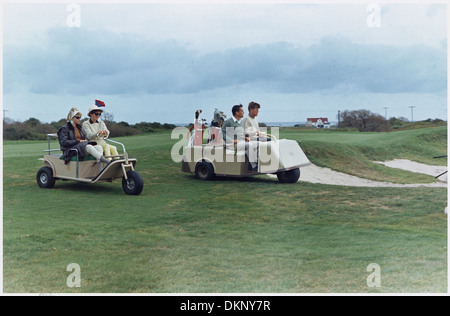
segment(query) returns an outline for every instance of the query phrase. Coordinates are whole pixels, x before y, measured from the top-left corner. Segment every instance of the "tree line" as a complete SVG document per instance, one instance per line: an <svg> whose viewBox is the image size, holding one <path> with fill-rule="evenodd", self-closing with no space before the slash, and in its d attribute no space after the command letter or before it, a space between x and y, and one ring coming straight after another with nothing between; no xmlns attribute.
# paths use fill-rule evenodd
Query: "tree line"
<svg viewBox="0 0 450 316"><path fill-rule="evenodd" d="M338 118L339 122L338 127L344 129L357 130L361 132L389 132L393 130L413 128L417 128L435 126L446 125L446 122L440 119L428 119L424 121L414 122L414 123L403 117L398 118L394 117L387 119L381 115L364 109L362 110L349 111L347 110L339 113Z"/></svg>
<svg viewBox="0 0 450 316"><path fill-rule="evenodd" d="M388 120L384 117L368 110L347 111L339 112L338 118L339 122L338 128L346 130L356 130L362 132L389 132L393 130L446 125L446 122L440 119L430 119L413 123L403 117L393 117ZM67 123L65 119L50 123L43 123L35 118L31 118L23 122L14 121L10 119L6 118L3 123L3 136L4 140L47 140L47 134L56 133L61 127ZM115 122L113 116L106 113L104 119L112 136L117 137L130 136L157 132L162 131L172 130L177 126L172 124L163 124L155 122L151 123L147 122L143 122L135 124L130 124L126 122Z"/></svg>
<svg viewBox="0 0 450 316"><path fill-rule="evenodd" d="M3 123L3 136L4 140L47 140L47 134L55 133L68 122L64 119L49 123L44 123L35 118L31 118L23 122L16 121L6 118ZM119 137L128 136L151 133L175 129L176 125L170 124L163 124L156 122L151 123L149 122L143 122L135 124L130 124L126 122L117 122L104 120L113 137ZM82 121L83 123L87 118Z"/></svg>

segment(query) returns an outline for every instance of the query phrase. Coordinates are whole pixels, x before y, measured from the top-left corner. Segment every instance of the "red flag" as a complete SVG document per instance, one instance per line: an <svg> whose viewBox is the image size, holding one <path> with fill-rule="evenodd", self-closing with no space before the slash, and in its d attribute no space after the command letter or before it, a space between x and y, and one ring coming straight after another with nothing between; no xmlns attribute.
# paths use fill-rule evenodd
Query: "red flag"
<svg viewBox="0 0 450 316"><path fill-rule="evenodd" d="M105 103L104 102L99 100L95 100L95 105L99 107L105 107Z"/></svg>

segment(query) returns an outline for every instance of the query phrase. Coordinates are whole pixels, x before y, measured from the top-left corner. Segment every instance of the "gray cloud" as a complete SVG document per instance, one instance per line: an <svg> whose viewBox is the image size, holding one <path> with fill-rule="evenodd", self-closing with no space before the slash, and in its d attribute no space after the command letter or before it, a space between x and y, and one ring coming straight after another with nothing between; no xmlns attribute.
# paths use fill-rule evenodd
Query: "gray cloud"
<svg viewBox="0 0 450 316"><path fill-rule="evenodd" d="M119 34L104 30L89 30L77 28L55 28L48 31L45 46L4 46L4 80L6 93L24 85L29 92L44 94L70 93L75 95L96 93L113 95L118 94L143 93L155 94L190 93L239 85L247 85L270 92L297 93L324 91L347 88L362 92L383 93L433 93L446 91L447 64L445 47L441 49L422 45L398 47L394 46L356 44L344 38L326 37L310 47L304 47L285 42L262 44L205 54L190 50L175 41L156 42L131 34Z"/></svg>

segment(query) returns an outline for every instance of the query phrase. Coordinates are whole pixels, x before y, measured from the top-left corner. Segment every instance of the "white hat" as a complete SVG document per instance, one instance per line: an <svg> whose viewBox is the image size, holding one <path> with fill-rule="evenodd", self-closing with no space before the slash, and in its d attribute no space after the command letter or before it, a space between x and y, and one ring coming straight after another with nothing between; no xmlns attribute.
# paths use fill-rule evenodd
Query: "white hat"
<svg viewBox="0 0 450 316"><path fill-rule="evenodd" d="M95 105L93 105L89 108L88 115L89 117L91 113L91 112L95 111L99 111L104 112L102 111L104 110L99 107Z"/></svg>

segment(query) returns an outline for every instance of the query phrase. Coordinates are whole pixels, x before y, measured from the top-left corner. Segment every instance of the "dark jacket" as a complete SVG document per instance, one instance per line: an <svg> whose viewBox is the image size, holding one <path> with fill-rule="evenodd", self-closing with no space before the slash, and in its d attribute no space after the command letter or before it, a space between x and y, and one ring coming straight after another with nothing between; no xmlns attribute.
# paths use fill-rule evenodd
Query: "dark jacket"
<svg viewBox="0 0 450 316"><path fill-rule="evenodd" d="M83 160L85 155L87 142L80 143L75 136L75 130L71 122L69 122L58 130L58 136L59 142L60 144L60 148L63 152L63 158L67 165L71 158L72 157L76 156L76 151L71 149L77 149L78 151L79 160ZM86 139L85 135L80 125L77 125L79 131L82 139Z"/></svg>

